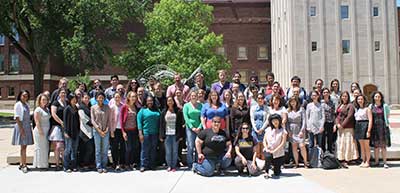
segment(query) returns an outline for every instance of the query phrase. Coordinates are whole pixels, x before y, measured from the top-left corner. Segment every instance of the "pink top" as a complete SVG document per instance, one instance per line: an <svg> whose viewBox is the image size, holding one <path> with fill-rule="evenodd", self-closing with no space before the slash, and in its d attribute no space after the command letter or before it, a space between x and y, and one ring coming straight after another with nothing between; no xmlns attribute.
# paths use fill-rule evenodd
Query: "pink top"
<svg viewBox="0 0 400 193"><path fill-rule="evenodd" d="M273 150L277 148L281 143L284 135L287 135L287 131L286 130L282 128L278 129L273 129L270 127L268 127L265 132L265 136L267 141L267 147L269 150ZM273 158L277 158L283 156L284 156L285 152L284 147L283 145L282 147L273 153Z"/></svg>
<svg viewBox="0 0 400 193"><path fill-rule="evenodd" d="M189 94L190 88L188 86L181 83L180 85L172 84L174 85L169 86L166 93L166 97L173 96L174 96L177 88L178 88L183 91L182 92L183 100L186 102L190 101L190 97Z"/></svg>

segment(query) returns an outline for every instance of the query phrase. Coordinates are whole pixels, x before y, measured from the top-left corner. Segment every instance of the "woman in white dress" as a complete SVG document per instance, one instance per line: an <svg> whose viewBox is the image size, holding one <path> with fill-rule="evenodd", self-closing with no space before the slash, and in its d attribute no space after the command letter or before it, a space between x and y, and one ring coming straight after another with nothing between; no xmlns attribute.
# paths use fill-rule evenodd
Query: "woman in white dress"
<svg viewBox="0 0 400 193"><path fill-rule="evenodd" d="M33 168L47 169L49 165L48 161L49 143L48 138L47 140L48 133L50 129L50 123L51 113L47 107L49 99L46 95L41 94L37 97L36 104L36 108L34 112L34 118L36 125L33 132L35 150L34 151Z"/></svg>

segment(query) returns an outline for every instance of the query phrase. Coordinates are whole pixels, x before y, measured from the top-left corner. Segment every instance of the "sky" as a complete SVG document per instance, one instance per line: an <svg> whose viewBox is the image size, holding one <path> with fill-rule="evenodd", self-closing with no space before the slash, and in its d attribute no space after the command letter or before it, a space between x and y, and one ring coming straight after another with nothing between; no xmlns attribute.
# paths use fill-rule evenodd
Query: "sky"
<svg viewBox="0 0 400 193"><path fill-rule="evenodd" d="M397 0L397 6L400 6L400 0Z"/></svg>

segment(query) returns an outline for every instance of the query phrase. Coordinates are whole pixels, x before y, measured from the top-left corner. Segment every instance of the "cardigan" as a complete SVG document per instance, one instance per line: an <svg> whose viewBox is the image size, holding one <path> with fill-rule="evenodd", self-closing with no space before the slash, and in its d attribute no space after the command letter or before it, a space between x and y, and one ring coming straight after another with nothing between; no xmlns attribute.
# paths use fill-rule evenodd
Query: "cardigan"
<svg viewBox="0 0 400 193"><path fill-rule="evenodd" d="M183 115L182 111L178 110L176 112L175 110L176 116L176 123L175 127L176 131L175 137L176 135L176 141L177 141L184 136L183 127L184 122L183 119ZM165 118L167 111L167 109L165 109L161 112L160 121L160 130L159 134L160 138L165 139L166 137L166 123Z"/></svg>

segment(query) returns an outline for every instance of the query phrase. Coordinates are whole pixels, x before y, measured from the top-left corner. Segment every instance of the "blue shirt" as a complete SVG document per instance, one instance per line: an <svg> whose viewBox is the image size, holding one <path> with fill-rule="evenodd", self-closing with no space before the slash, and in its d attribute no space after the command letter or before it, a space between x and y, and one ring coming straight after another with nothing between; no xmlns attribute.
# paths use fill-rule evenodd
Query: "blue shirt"
<svg viewBox="0 0 400 193"><path fill-rule="evenodd" d="M210 120L216 116L218 116L222 118L224 118L228 115L229 115L228 109L225 105L221 104L221 106L216 109L212 108L210 104L208 103L207 103L203 105L201 113L202 117L206 117L208 121L209 120Z"/></svg>

